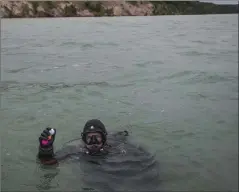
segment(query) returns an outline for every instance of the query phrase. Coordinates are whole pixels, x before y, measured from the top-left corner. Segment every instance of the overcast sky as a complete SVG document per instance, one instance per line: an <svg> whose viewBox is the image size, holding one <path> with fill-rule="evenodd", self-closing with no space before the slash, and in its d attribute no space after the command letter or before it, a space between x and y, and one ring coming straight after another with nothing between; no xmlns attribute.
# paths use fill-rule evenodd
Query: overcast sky
<svg viewBox="0 0 239 192"><path fill-rule="evenodd" d="M238 2L239 0L238 1L236 0L201 0L199 1L206 2L211 2L217 4L238 4Z"/></svg>

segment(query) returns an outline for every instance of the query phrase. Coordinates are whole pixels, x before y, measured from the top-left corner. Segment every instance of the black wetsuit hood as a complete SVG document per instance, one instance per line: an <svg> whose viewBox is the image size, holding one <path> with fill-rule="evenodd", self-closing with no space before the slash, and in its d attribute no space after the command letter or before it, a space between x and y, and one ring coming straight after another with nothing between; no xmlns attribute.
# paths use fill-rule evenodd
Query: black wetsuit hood
<svg viewBox="0 0 239 192"><path fill-rule="evenodd" d="M107 133L106 129L104 125L100 120L96 119L92 119L88 121L87 121L85 125L82 134L81 132L82 139L86 144L86 134L92 132L98 132L102 135L102 139L103 145L106 143L107 137Z"/></svg>

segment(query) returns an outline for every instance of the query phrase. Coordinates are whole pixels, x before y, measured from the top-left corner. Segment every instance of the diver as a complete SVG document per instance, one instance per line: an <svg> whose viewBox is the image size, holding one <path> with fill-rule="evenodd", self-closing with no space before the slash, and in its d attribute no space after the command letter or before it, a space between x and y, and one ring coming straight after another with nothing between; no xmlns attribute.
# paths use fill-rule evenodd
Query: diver
<svg viewBox="0 0 239 192"><path fill-rule="evenodd" d="M109 150L110 150L111 146L107 141L107 136L108 134L106 130L105 126L100 120L96 119L92 119L87 121L81 134L81 138L83 142L84 146L68 146L59 151L58 150L55 154L53 144L55 140L56 133L56 129L48 127L42 132L39 138L39 142L38 159L42 162L40 163L48 165L52 164L56 164L61 160L63 160L72 155L76 155L82 153L90 155L104 155L108 154ZM128 136L128 131L120 131L122 132L118 132L113 136L124 136L122 137Z"/></svg>
<svg viewBox="0 0 239 192"><path fill-rule="evenodd" d="M39 138L40 143L37 158L41 165L54 165L58 166L60 161L71 160L72 174L77 176L72 178L78 180L82 171L84 174L82 185L94 190L101 191L131 191L135 190L142 191L157 191L159 188L159 165L154 155L149 152L139 145L134 144L133 139L129 138L129 134L128 131L119 131L115 133L107 133L105 126L99 119L90 119L84 126L80 139L73 139L81 142L77 144L73 142L72 145L72 140L66 143L61 150L54 152L53 144L55 140L56 133L56 129L48 127L42 132ZM43 185L52 180L55 176L51 177L47 175ZM84 191L81 185L77 185L73 187L83 191Z"/></svg>

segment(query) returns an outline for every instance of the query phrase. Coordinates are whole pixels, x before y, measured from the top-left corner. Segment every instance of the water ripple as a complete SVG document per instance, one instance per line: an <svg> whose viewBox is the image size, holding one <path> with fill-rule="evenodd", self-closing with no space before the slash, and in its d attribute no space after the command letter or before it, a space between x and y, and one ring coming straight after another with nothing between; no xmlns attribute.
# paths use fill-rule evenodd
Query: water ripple
<svg viewBox="0 0 239 192"><path fill-rule="evenodd" d="M223 82L235 82L235 84L238 80L236 76L225 75L227 73L219 74L209 72L201 71L193 71L185 70L185 71L173 73L173 74L167 76L163 76L163 75L157 78L157 80L162 81L164 80L179 79L185 76L186 80L182 80L178 82L180 83L185 84L195 84L200 83L207 84Z"/></svg>
<svg viewBox="0 0 239 192"><path fill-rule="evenodd" d="M110 83L102 81L103 82L90 82L72 83L62 83L64 82L58 83L42 83L38 82L26 83L20 83L16 81L1 81L0 84L0 90L5 91L10 91L11 89L34 88L40 88L44 90L45 91L49 91L59 89L71 88L79 86L80 87L96 86L99 87L108 87L115 88L126 87L134 85L133 83L117 84Z"/></svg>
<svg viewBox="0 0 239 192"><path fill-rule="evenodd" d="M43 127L50 125L59 129L56 141L58 145L80 133L85 121L90 118L99 118L104 122L109 130L122 130L129 129L137 140L146 145L153 151L157 151L157 158L161 164L160 173L163 191L213 191L231 191L238 188L238 78L238 27L238 15L204 15L199 16L122 17L80 18L48 19L6 19L1 21L2 43L2 78L0 84L1 103L0 116L0 133L3 137L3 144L10 155L5 155L2 168L4 173L3 190L18 191L20 186L22 191L31 191L45 189L56 186L55 191L80 190L84 188L94 188L101 185L103 191L128 191L130 186L132 191L154 191L159 182L157 175L159 170L151 155L139 155L140 159L135 159L135 151L124 144L116 148L127 153L121 153L119 157L108 159L104 167L90 163L89 168L82 166L83 171L78 169L71 169L70 164L64 164L62 174L57 175L50 186L48 175L40 181L41 172L35 170L36 141ZM36 174L31 183L23 174L32 176L33 171ZM93 185L83 186L87 180ZM23 164L27 165L27 169L20 169Z"/></svg>
<svg viewBox="0 0 239 192"><path fill-rule="evenodd" d="M189 79L185 82L183 83L192 84L201 83L205 84L209 84L223 82L236 82L238 80L237 77L233 76L225 76L225 75L223 76L218 74L214 74L206 72L198 72L200 73L195 73L194 76Z"/></svg>

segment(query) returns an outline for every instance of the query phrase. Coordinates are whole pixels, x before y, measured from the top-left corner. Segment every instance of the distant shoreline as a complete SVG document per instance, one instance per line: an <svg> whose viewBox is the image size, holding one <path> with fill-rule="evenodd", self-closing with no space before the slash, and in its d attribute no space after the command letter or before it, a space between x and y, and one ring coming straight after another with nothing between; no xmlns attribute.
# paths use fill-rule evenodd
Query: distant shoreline
<svg viewBox="0 0 239 192"><path fill-rule="evenodd" d="M223 14L238 14L238 5L221 5L210 3L194 1L186 1L182 2L178 1L71 1L73 2L65 1L9 1L3 0L0 2L1 8L1 19L16 18L58 18L75 17L73 18L82 17L110 17L139 16L151 16L174 15L200 15Z"/></svg>
<svg viewBox="0 0 239 192"><path fill-rule="evenodd" d="M38 19L71 19L69 18L76 19L82 19L86 18L84 19L91 18L112 18L129 17L154 17L161 16L159 17L166 16L200 16L217 15L239 15L236 13L227 13L223 14L196 14L180 15L158 15L142 16L109 16L93 17L95 16L81 17L76 16L68 17L63 16L55 17L23 17L19 18L21 17L15 17L7 18L2 17L1 20L5 20L20 19L20 20L27 19L35 19L33 20Z"/></svg>

